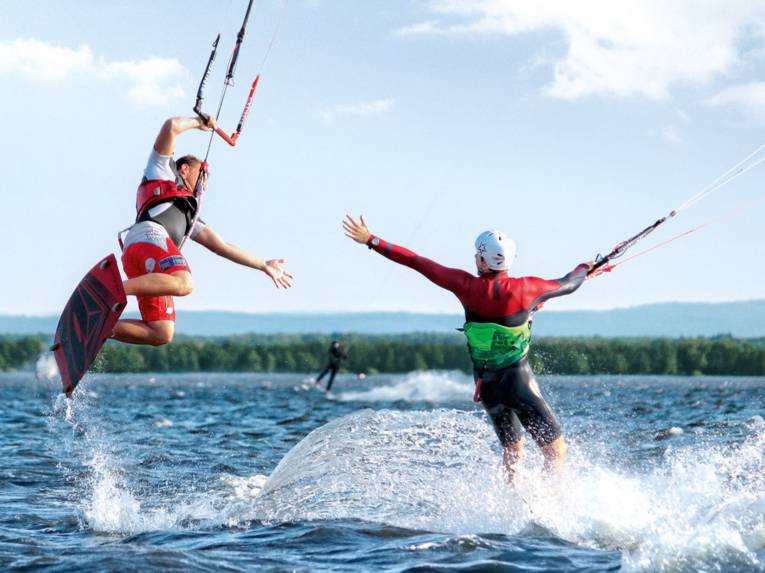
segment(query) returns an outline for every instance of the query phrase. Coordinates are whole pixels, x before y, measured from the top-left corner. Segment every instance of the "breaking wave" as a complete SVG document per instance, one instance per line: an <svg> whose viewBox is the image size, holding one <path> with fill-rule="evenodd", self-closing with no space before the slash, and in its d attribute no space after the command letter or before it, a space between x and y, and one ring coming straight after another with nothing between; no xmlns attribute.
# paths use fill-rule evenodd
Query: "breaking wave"
<svg viewBox="0 0 765 573"><path fill-rule="evenodd" d="M490 533L515 534L533 526L572 542L596 548L622 550L624 569L646 571L690 571L718 566L760 567L765 541L765 436L756 432L738 448L701 446L669 451L662 461L627 473L592 463L587 448L598 448L597 444L572 446L566 474L560 481L545 475L540 454L531 449L512 489L505 482L492 430L479 414L449 410L403 412L367 410L338 419L309 434L282 459L255 502L255 516L266 521L357 519L408 528L457 534Z"/></svg>
<svg viewBox="0 0 765 573"><path fill-rule="evenodd" d="M201 488L189 490L181 484L150 488L130 476L127 465L88 414L88 393L84 393L72 420L59 422L82 426L85 439L79 454L85 473L77 502L85 527L107 534L129 534L174 528L247 527L254 522L275 523L326 520L360 520L416 530L452 534L463 540L479 534L519 534L533 529L585 547L620 550L624 570L645 571L745 570L762 569L765 558L765 422L754 418L749 425L749 436L737 447L697 443L684 447L670 446L662 458L626 469L603 462L606 443L572 439L566 473L560 480L545 475L540 452L532 446L512 488L505 482L498 443L482 412L445 409L429 411L362 410L337 419L311 432L287 453L269 476L238 476L222 471ZM410 376L392 385L399 399L424 400L431 382L462 400L470 382L429 373Z"/></svg>
<svg viewBox="0 0 765 573"><path fill-rule="evenodd" d="M407 374L384 385L377 386L367 390L341 392L338 397L339 401L360 402L394 402L398 401L413 402L446 403L458 401L464 401L472 397L474 386L472 378L458 371L420 371Z"/></svg>

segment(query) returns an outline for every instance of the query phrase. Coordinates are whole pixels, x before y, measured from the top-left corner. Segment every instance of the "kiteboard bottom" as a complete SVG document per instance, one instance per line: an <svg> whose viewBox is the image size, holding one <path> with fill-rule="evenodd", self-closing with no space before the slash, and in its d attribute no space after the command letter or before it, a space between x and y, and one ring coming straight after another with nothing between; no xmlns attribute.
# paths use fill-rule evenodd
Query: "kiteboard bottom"
<svg viewBox="0 0 765 573"><path fill-rule="evenodd" d="M64 391L69 397L90 367L104 344L111 335L114 327L126 305L127 301L116 257L111 253L94 266L79 283L67 303L58 322L52 349L60 373Z"/></svg>

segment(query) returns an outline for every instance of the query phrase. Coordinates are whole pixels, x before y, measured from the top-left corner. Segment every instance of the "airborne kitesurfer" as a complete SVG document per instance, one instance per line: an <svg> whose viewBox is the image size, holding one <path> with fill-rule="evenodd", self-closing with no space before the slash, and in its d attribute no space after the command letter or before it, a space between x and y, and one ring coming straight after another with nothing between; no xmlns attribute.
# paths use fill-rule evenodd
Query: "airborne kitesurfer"
<svg viewBox="0 0 765 573"><path fill-rule="evenodd" d="M286 262L283 258L264 261L225 241L196 215L199 205L195 190L202 191L207 183L207 166L190 154L173 161L177 136L191 129L209 131L217 126L213 117L208 119L175 117L167 120L163 125L156 139L137 193L137 219L125 237L122 261L124 270L128 277L124 284L125 294L137 296L142 320L125 319L117 322L112 337L125 343L156 345L168 344L173 338L176 314L172 296L187 296L192 290L191 270L180 249L187 236L219 256L241 265L262 271L273 281L276 287L291 288L292 275L280 266Z"/></svg>
<svg viewBox="0 0 765 573"><path fill-rule="evenodd" d="M326 388L326 392L330 391L337 373L343 360L347 358L347 351L339 341L333 340L328 350L328 362L326 366L318 376L315 381L317 384L320 383L324 376L329 373L329 379Z"/></svg>
<svg viewBox="0 0 765 573"><path fill-rule="evenodd" d="M543 397L528 361L532 314L548 299L572 293L581 286L593 264L583 262L562 278L551 280L534 277L510 277L507 272L516 255L516 247L511 238L498 231L486 231L477 237L475 259L478 277L460 269L448 268L399 246L387 242L370 232L363 217L357 223L350 215L342 222L346 236L357 242L365 245L393 261L418 271L435 284L453 293L463 305L465 313L464 329L473 366L476 384L475 401L480 400L491 419L497 435L503 447L503 459L508 478L512 480L516 467L523 455L523 427L543 451L547 468L561 471L565 457L566 448L560 424L549 405Z"/></svg>

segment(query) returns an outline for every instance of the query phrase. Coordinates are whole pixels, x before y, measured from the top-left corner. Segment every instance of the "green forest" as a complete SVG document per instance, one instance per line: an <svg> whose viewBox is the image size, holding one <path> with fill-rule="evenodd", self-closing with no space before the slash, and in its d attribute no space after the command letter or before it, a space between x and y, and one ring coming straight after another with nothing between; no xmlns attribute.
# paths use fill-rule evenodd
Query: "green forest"
<svg viewBox="0 0 765 573"><path fill-rule="evenodd" d="M765 339L738 339L722 337L689 339L651 338L618 339L614 338L538 338L534 340L530 357L535 371L542 374L651 374L674 375L765 375ZM108 342L94 364L93 371L118 373L131 372L180 372L203 371L264 372L312 372L320 370L327 362L327 350L332 338L318 335L253 335L221 338L180 338L164 347L141 347ZM456 334L413 334L393 336L352 335L338 336L348 349L348 359L343 363L344 371L370 373L438 369L470 371L471 367L463 336ZM0 337L0 371L31 369L41 350L49 343L43 336L7 337Z"/></svg>

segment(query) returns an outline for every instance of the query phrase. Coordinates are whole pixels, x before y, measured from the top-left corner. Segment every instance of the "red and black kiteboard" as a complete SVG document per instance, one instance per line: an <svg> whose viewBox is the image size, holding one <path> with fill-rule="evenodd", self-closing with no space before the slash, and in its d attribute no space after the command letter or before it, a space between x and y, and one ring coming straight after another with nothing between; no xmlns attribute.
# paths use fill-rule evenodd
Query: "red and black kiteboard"
<svg viewBox="0 0 765 573"><path fill-rule="evenodd" d="M63 384L63 390L69 397L90 367L104 344L111 334L127 302L116 258L111 254L93 267L80 282L71 296L59 320L52 348Z"/></svg>

